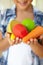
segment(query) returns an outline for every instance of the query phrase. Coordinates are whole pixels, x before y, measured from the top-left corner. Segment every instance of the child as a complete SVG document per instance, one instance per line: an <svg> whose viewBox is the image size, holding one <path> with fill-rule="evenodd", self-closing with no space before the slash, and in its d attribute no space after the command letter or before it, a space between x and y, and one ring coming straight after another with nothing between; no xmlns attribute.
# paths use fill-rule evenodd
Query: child
<svg viewBox="0 0 43 65"><path fill-rule="evenodd" d="M30 41L28 41L28 45L22 42L21 42L19 44L11 46L10 45L18 43L19 40L17 39L15 41L14 40L12 41L10 40L10 34L7 33L4 39L1 39L1 41L0 41L0 51L6 50L5 49L9 48L8 57L7 60L8 60L7 65L41 65L42 64L43 65L42 61L43 62L43 45L40 45L39 42L37 41L37 39L30 39ZM29 18L36 21L35 22L37 25L42 25L43 26L42 24L43 24L43 21L42 20L43 20L43 13L40 12L40 11L36 10L33 8L32 4L31 4L32 0L14 0L14 2L16 4L16 9L15 10L16 10L16 12L13 11L12 13L12 10L11 11L10 10L6 12L11 14L10 14L6 16L5 20L9 20L9 17L10 17L10 19L12 19L11 16L13 16L13 18L15 18L17 21L21 22L22 20L24 20L25 18ZM4 31L6 31L6 26L4 26L2 25L3 29L4 29ZM43 40L43 36L40 36L41 39ZM16 15L16 17L14 15ZM41 14L42 14L42 15ZM43 43L43 42L42 43ZM9 48L10 47L10 48ZM40 58L41 57L41 58Z"/></svg>

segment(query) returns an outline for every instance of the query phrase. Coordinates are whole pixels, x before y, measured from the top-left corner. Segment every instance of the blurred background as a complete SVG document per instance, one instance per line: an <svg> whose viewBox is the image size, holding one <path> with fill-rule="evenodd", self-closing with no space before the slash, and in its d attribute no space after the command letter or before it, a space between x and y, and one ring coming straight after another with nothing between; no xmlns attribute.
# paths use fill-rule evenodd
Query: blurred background
<svg viewBox="0 0 43 65"><path fill-rule="evenodd" d="M0 0L0 10L5 10L3 9L11 8L13 4L12 0ZM43 12L43 6L42 8L43 2L43 0L33 0L33 5Z"/></svg>

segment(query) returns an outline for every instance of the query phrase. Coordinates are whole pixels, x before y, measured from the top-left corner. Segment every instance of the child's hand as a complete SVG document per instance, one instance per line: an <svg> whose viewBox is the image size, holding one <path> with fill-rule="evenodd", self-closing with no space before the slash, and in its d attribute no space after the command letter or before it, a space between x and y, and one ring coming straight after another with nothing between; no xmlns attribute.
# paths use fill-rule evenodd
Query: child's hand
<svg viewBox="0 0 43 65"><path fill-rule="evenodd" d="M40 44L37 39L29 39L31 40L27 43L31 45L30 46L32 50L35 54L36 55L40 57L41 58L43 58L43 45L40 45Z"/></svg>
<svg viewBox="0 0 43 65"><path fill-rule="evenodd" d="M12 45L17 44L21 42L21 38L20 40L18 37L14 40L11 40L10 38L10 34L8 33L5 34L5 35L10 45Z"/></svg>
<svg viewBox="0 0 43 65"><path fill-rule="evenodd" d="M27 41L27 44L34 44L38 43L42 45L43 45L43 35L41 35L38 39L34 38L36 39L30 39L30 41Z"/></svg>
<svg viewBox="0 0 43 65"><path fill-rule="evenodd" d="M43 45L43 35L42 35L38 38L41 40L41 44Z"/></svg>
<svg viewBox="0 0 43 65"><path fill-rule="evenodd" d="M39 44L38 40L35 38L33 39L29 39L31 40L26 43L30 45L33 44Z"/></svg>

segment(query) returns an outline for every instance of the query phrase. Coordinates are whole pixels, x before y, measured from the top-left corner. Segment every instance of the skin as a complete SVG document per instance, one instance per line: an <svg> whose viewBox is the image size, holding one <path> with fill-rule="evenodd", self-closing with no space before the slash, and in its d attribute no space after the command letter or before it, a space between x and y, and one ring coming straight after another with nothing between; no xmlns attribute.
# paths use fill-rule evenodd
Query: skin
<svg viewBox="0 0 43 65"><path fill-rule="evenodd" d="M30 18L30 19L34 20L33 7L31 4L32 0L13 0L13 1L16 5L16 11L17 15L16 20L20 22L24 19L26 18ZM25 43L29 45L30 44L31 47L33 52L38 56L41 58L43 58L43 45L40 45L37 40L38 39L31 39L33 40L29 39L31 40L26 42L30 42L29 43ZM1 39L0 44L0 49L1 51L5 50L11 46L9 45L12 45L20 42L20 40L21 39L17 38L14 40L10 40L10 34L6 33L6 35L4 39ZM41 39L43 40L43 34ZM40 35L40 37L41 37L41 36ZM42 43L43 43L43 42L42 41Z"/></svg>

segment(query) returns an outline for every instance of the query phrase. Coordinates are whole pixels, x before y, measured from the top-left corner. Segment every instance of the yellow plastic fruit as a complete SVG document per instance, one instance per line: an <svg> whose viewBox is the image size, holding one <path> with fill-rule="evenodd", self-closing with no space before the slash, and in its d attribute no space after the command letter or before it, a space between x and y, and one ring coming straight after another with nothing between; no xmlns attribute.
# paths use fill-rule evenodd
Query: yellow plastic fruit
<svg viewBox="0 0 43 65"><path fill-rule="evenodd" d="M11 34L11 35L10 39L13 40L16 38L14 34Z"/></svg>
<svg viewBox="0 0 43 65"><path fill-rule="evenodd" d="M19 21L13 20L11 21L10 21L8 25L6 30L7 30L8 33L12 33L12 27L20 22L17 22Z"/></svg>

